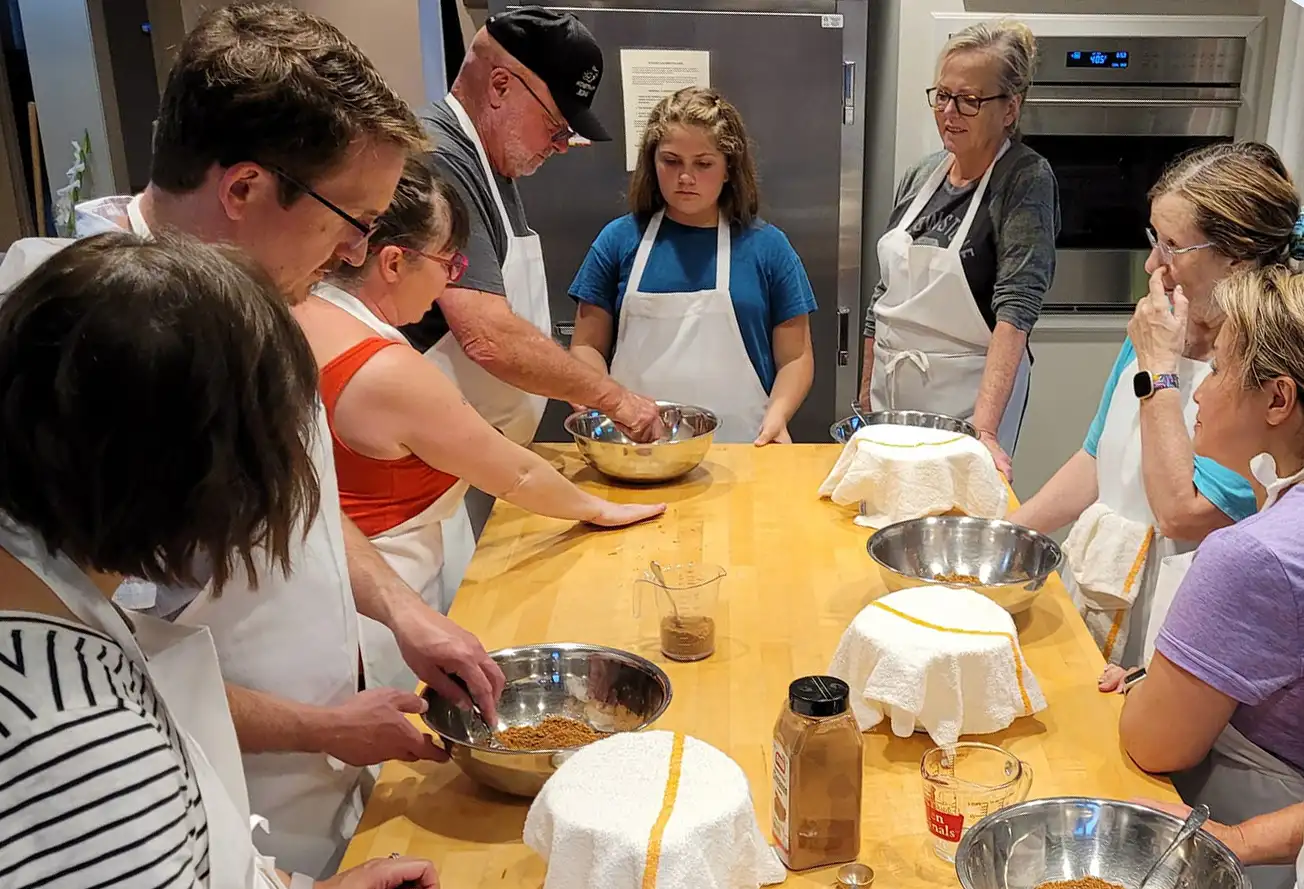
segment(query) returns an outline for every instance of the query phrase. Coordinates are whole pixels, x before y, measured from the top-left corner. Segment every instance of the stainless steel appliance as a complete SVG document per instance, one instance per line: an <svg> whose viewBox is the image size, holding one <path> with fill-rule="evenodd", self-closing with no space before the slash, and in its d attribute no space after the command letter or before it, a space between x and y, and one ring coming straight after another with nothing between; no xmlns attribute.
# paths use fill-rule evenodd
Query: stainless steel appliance
<svg viewBox="0 0 1304 889"><path fill-rule="evenodd" d="M1144 287L1142 266L1150 248L1144 231L1149 219L1147 193L1171 158L1199 147L1236 138L1239 121L1246 109L1241 83L1247 72L1247 40L1242 37L1151 36L1141 37L1039 36L1040 64L1021 119L1025 142L1049 160L1059 182L1062 221L1055 281L1047 297L1047 310L1129 311Z"/></svg>
<svg viewBox="0 0 1304 889"><path fill-rule="evenodd" d="M567 6L593 33L604 51L605 72L593 107L615 137L612 143L579 148L548 161L540 171L519 183L531 226L542 235L553 314L559 339L566 340L576 310L566 291L593 238L608 221L624 213L629 176L625 166L620 49L709 50L711 83L738 106L757 149L763 217L783 229L804 263L820 307L811 320L817 370L812 392L789 426L794 441L826 441L829 424L844 414L858 383L863 158L865 131L865 63L869 0L576 0ZM537 438L546 441L569 441L561 424L570 408L551 403ZM491 13L516 6L492 0Z"/></svg>

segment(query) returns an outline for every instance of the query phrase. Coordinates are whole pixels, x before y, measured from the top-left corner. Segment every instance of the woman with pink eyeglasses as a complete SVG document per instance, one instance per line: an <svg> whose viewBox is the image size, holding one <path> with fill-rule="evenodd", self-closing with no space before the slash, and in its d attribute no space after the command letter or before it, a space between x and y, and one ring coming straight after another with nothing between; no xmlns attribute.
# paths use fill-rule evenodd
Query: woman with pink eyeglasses
<svg viewBox="0 0 1304 889"><path fill-rule="evenodd" d="M468 484L538 514L619 528L663 513L665 504L617 504L587 493L571 483L540 456L502 436L467 403L453 381L409 344L397 327L420 319L449 284L462 276L467 261L459 251L468 234L467 212L455 192L417 157L408 161L390 206L377 222L365 264L335 270L295 312L320 367L320 387L332 434L341 503L346 514L364 531L402 578L436 608L446 611L475 547L462 501ZM368 684L411 688L415 684L387 627L362 616L363 665Z"/></svg>

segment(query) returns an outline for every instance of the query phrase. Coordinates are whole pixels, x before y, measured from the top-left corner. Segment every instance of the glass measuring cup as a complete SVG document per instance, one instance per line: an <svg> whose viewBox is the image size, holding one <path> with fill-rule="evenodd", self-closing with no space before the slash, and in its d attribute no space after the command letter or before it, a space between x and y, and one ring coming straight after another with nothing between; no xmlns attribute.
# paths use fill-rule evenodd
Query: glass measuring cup
<svg viewBox="0 0 1304 889"><path fill-rule="evenodd" d="M714 564L689 562L679 565L663 566L655 562L635 581L634 617L641 617L641 600L646 587L650 587L656 601L660 618L660 642L663 655L671 660L696 661L709 657L715 651L715 614L721 579L727 574L722 567Z"/></svg>
<svg viewBox="0 0 1304 889"><path fill-rule="evenodd" d="M987 815L1026 799L1031 788L1033 775L1031 767L1000 747L974 742L961 742L953 745L928 749L921 761L925 813L935 852L944 861L953 862L963 833Z"/></svg>

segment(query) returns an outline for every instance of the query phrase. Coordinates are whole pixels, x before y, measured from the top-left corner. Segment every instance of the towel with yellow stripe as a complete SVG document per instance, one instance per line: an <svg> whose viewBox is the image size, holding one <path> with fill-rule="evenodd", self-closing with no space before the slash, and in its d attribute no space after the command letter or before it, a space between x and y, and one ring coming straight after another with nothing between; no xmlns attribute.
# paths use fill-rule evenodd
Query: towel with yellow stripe
<svg viewBox="0 0 1304 889"><path fill-rule="evenodd" d="M1123 517L1101 501L1086 509L1073 526L1065 542L1064 551L1080 597L1098 609L1120 609L1130 607L1136 599L1145 564L1154 534L1153 526Z"/></svg>
<svg viewBox="0 0 1304 889"><path fill-rule="evenodd" d="M863 427L847 442L834 467L819 489L819 495L845 507L860 503L860 514L855 520L858 525L877 528L901 521L958 510L972 516L1001 519L1007 513L1009 496L1006 484L987 448L975 438L943 430L884 424Z"/></svg>
<svg viewBox="0 0 1304 889"><path fill-rule="evenodd" d="M568 759L549 780L528 811L523 840L548 863L544 889L750 889L784 882L786 871L760 831L748 781L740 766L722 752L695 738L663 731L616 734L581 749Z"/></svg>
<svg viewBox="0 0 1304 889"><path fill-rule="evenodd" d="M904 738L921 729L938 745L954 744L962 735L986 734L1006 729L1017 719L1043 710L1047 704L1019 645L1016 628L1010 615L993 601L972 590L935 586L905 589L877 599L859 613L843 636L828 672L848 683L852 691L851 706L862 732L888 718L893 733Z"/></svg>

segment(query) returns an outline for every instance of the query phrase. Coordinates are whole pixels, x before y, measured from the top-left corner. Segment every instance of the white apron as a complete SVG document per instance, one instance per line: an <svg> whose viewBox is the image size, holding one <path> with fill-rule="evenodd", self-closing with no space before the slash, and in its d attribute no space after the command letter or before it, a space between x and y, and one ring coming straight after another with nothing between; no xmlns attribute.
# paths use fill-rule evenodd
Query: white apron
<svg viewBox="0 0 1304 889"><path fill-rule="evenodd" d="M251 838L252 827L266 823L250 813L238 747L212 639L207 629L179 627L141 615L133 615L135 635L119 613L78 567L65 557L48 554L43 545L19 527L0 523L0 545L33 572L84 625L109 635L148 676L179 734L199 787L209 833L209 889L271 889L282 886L270 860L259 856Z"/></svg>
<svg viewBox="0 0 1304 889"><path fill-rule="evenodd" d="M427 604L446 614L456 588L445 587L443 572L449 543L465 543L465 535L452 535L452 541L444 540L444 525L455 523L468 523L464 502L467 483L459 481L426 509L396 527L371 538L372 542L404 582L420 593ZM388 685L408 689L415 687L417 678L406 666L392 632L382 624L364 615L359 615L365 680L369 687ZM407 340L399 330L378 317L356 297L331 284L318 284L313 291L314 295L344 310L383 337L411 348ZM456 564L469 563L471 553L453 553Z"/></svg>
<svg viewBox="0 0 1304 889"><path fill-rule="evenodd" d="M1173 541L1158 533L1156 520L1148 502L1143 476L1140 425L1140 401L1133 391L1133 379L1138 367L1135 358L1123 371L1114 390L1095 455L1099 501L1124 518L1156 528L1137 586L1137 593L1130 608L1116 608L1116 601L1097 603L1087 600L1073 578L1072 564L1063 576L1073 599L1108 662L1130 668L1148 663L1155 639L1183 577L1190 566L1198 542ZM1178 367L1183 419L1188 435L1192 433L1198 409L1192 395L1210 371L1209 363L1181 358Z"/></svg>
<svg viewBox="0 0 1304 889"><path fill-rule="evenodd" d="M916 244L908 231L949 173L955 158L948 156L929 177L897 225L878 241L878 259L887 288L875 305L876 331L870 401L875 410L924 410L968 420L973 416L992 333L979 311L964 271L961 252L997 162L1008 148L1007 142L975 188L965 217L946 248ZM1031 359L1025 349L996 437L1006 454L1013 455L1028 395Z"/></svg>
<svg viewBox="0 0 1304 889"><path fill-rule="evenodd" d="M714 440L724 443L752 443L759 433L769 399L746 350L730 293L731 241L730 224L722 215L717 224L716 278L714 288L697 292L653 293L638 289L665 212L660 210L651 217L637 250L620 311L617 336L611 364L611 377L631 391L647 393L658 400L701 405L716 413L721 421Z"/></svg>
<svg viewBox="0 0 1304 889"><path fill-rule="evenodd" d="M426 353L458 386L470 404L492 425L517 444L528 446L533 440L547 403L544 397L527 393L495 377L466 356L453 334L449 331ZM516 236L496 182L494 172L474 125L460 104L451 94L444 101L456 116L463 131L475 146L489 190L493 195L508 242L502 273L506 298L513 312L532 324L546 336L551 337L551 319L544 262L539 236L533 231L523 237Z"/></svg>

